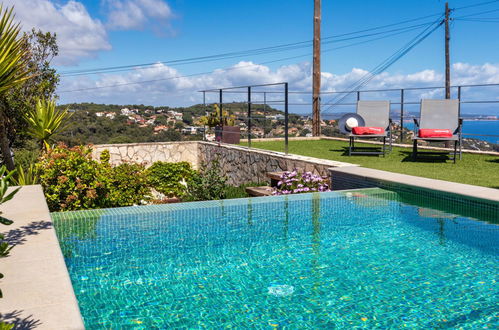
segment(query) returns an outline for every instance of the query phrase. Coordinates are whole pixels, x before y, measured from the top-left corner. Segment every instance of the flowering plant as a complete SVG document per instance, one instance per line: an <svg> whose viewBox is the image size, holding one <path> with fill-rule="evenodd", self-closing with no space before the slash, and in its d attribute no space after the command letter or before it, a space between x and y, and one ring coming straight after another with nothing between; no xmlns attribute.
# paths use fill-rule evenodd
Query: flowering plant
<svg viewBox="0 0 499 330"><path fill-rule="evenodd" d="M319 192L330 191L329 187L324 178L318 175L313 174L309 172L300 173L295 170L293 171L286 171L280 176L280 180L272 193L274 195L281 195L301 193L312 192Z"/></svg>

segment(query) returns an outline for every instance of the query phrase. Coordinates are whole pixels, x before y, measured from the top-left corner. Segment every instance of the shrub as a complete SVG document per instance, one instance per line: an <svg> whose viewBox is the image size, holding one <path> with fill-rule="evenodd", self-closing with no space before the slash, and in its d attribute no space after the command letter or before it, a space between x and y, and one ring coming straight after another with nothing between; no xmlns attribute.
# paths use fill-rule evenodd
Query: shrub
<svg viewBox="0 0 499 330"><path fill-rule="evenodd" d="M281 175L281 179L272 193L274 195L280 195L301 193L312 192L318 192L329 191L329 187L324 178L320 177L322 176L312 174L311 172L299 173L296 170L291 172L287 171Z"/></svg>
<svg viewBox="0 0 499 330"><path fill-rule="evenodd" d="M113 168L109 163L109 153L103 152L100 162L93 160L91 146L80 146L69 148L62 144L44 153L40 158L36 166L50 211L64 211L110 207L128 206L137 204L148 198L149 190L144 167L138 164L122 164Z"/></svg>
<svg viewBox="0 0 499 330"><path fill-rule="evenodd" d="M109 207L128 206L139 204L144 200L148 199L150 192L147 181L146 173L143 165L124 163L118 166L109 168L107 184L109 190L107 198Z"/></svg>
<svg viewBox="0 0 499 330"><path fill-rule="evenodd" d="M219 160L215 159L210 165L202 164L202 168L200 172L196 174L188 184L188 193L185 199L191 201L225 199L227 195L228 186L226 182L227 180L226 176L222 173Z"/></svg>
<svg viewBox="0 0 499 330"><path fill-rule="evenodd" d="M72 148L68 148L61 144L42 155L37 165L40 173L40 182L43 186L46 199L50 210L53 211L65 211L82 209L99 208L104 207L108 205L107 200L108 189L105 183L101 181L101 163L93 160L91 156L92 148L85 146L77 146Z"/></svg>
<svg viewBox="0 0 499 330"><path fill-rule="evenodd" d="M186 194L187 190L186 186L192 179L195 175L196 171L192 169L190 164L186 162L171 163L158 161L154 163L147 171L148 181L149 185L161 193L169 197L174 197L183 198Z"/></svg>

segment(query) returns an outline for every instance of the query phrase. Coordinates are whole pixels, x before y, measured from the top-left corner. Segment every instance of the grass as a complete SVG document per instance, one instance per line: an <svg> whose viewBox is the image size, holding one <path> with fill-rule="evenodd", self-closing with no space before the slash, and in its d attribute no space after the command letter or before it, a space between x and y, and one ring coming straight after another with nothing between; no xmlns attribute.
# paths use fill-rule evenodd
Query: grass
<svg viewBox="0 0 499 330"><path fill-rule="evenodd" d="M455 165L451 160L440 159L411 161L411 149L394 147L393 151L385 157L379 156L348 156L346 152L347 142L331 140L316 140L314 141L289 141L289 153L356 164L369 168L377 169L411 175L481 186L499 189L499 156L486 155L463 153L462 160L457 160ZM267 142L253 142L251 147L276 151L284 151L284 141L269 141ZM356 146L373 146L369 145L356 144Z"/></svg>

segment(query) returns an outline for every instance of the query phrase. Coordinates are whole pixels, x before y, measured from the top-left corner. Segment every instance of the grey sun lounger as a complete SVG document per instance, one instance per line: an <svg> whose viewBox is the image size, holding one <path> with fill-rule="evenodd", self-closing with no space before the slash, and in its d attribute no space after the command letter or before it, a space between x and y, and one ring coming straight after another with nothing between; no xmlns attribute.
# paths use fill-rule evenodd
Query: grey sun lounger
<svg viewBox="0 0 499 330"><path fill-rule="evenodd" d="M366 127L381 127L385 129L384 133L372 135L359 135L351 133L348 134L349 138L349 155L353 155L357 154L364 155L385 155L386 151L386 140L388 137L389 143L389 152L392 148L391 127L392 121L390 118L390 101L380 100L382 101L376 101L358 100L356 113L361 116L364 120ZM382 139L383 142L382 151L366 151L367 148L363 148L355 147L355 138L369 139L374 138Z"/></svg>
<svg viewBox="0 0 499 330"><path fill-rule="evenodd" d="M424 154L428 155L435 154L443 154L436 152L418 152L418 141L422 140L432 142L454 142L454 150L452 160L456 162L457 151L459 146L459 156L461 160L461 146L462 138L461 136L462 120L459 116L459 99L445 99L441 100L421 99L420 120L414 119L415 125L415 129L413 139L413 152L412 154L413 160L417 160L418 156ZM435 137L431 138L425 137L419 137L419 129L448 129L454 134L450 137Z"/></svg>

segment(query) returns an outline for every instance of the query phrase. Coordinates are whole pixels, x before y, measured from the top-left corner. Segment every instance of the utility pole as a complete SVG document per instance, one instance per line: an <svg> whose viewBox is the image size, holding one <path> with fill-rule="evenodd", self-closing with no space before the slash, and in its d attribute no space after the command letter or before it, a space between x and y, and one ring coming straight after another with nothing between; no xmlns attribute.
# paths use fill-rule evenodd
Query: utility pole
<svg viewBox="0 0 499 330"><path fill-rule="evenodd" d="M321 0L314 0L314 27L313 50L313 87L312 85L313 95L312 101L313 109L313 113L312 122L313 120L312 135L315 136L320 136L321 132L320 121L320 99L321 77L321 31L320 32L321 24Z"/></svg>
<svg viewBox="0 0 499 330"><path fill-rule="evenodd" d="M449 9L448 2L446 2L445 7L445 97L446 99L450 99L450 57L449 44L450 40L449 21L450 10Z"/></svg>

